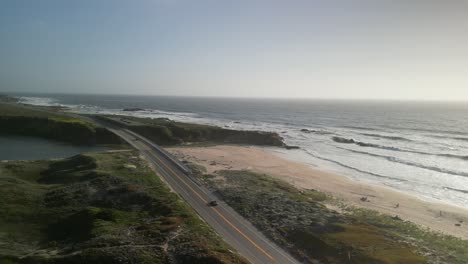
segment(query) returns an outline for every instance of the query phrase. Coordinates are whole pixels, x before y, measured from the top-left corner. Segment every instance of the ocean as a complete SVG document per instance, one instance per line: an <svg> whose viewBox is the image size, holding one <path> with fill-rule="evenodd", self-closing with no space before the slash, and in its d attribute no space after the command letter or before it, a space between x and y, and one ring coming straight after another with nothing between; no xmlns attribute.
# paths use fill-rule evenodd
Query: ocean
<svg viewBox="0 0 468 264"><path fill-rule="evenodd" d="M227 128L237 129L271 131L279 133L288 145L300 146L298 150L274 149L281 155L293 160L305 163L316 168L336 173L352 179L390 187L396 190L412 194L423 199L435 200L468 208L468 105L460 103L424 102L353 101L323 100L238 99L185 97L102 95L20 94L23 103L38 105L70 106L72 112L129 115L143 117L165 117L179 121L215 125ZM132 112L123 111L124 108L141 108L145 110Z"/></svg>

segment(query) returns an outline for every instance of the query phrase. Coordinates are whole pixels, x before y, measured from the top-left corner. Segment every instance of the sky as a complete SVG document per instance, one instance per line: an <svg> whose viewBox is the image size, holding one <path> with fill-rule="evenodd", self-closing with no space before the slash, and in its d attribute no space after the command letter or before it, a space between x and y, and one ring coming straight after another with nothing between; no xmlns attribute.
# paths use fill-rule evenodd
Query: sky
<svg viewBox="0 0 468 264"><path fill-rule="evenodd" d="M192 96L310 98L421 100L468 100L468 1L398 0L302 0L235 0L82 0L78 1L66 0L0 0L0 92L96 93L103 94L141 94Z"/></svg>

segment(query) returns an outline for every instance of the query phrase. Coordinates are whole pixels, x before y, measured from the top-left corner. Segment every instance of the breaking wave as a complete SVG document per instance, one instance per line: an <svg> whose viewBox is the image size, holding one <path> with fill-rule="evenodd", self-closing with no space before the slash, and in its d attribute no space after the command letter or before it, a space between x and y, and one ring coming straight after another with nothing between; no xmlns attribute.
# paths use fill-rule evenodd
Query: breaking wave
<svg viewBox="0 0 468 264"><path fill-rule="evenodd" d="M459 176L468 177L468 172L454 171L434 166L429 166L414 162L408 161L391 156L382 155L378 154L361 151L344 148L339 147L337 148L341 149L355 153L381 158L393 162L407 165L424 169L438 172L453 175Z"/></svg>
<svg viewBox="0 0 468 264"><path fill-rule="evenodd" d="M387 150L401 152L419 154L423 155L436 156L451 158L454 158L464 160L468 160L468 155L459 155L444 153L433 153L411 150L403 149L395 147L381 145L357 141L351 138L351 139L339 137L332 137L332 140L338 143L349 144L354 144L363 147L367 147Z"/></svg>
<svg viewBox="0 0 468 264"><path fill-rule="evenodd" d="M451 139L459 141L464 141L468 142L468 137L452 137L448 136L450 137L439 135L426 135L433 138L447 139Z"/></svg>
<svg viewBox="0 0 468 264"><path fill-rule="evenodd" d="M381 138L392 140L401 141L411 142L412 140L403 137L395 136L389 136L376 134L368 133L359 133L362 135L368 136L372 137Z"/></svg>
<svg viewBox="0 0 468 264"><path fill-rule="evenodd" d="M398 181L402 182L406 182L406 180L401 179L393 177L387 176L382 175L367 171L362 170L345 164L341 162L323 157L317 155L307 150L305 150L306 153L315 158L330 162L345 168L358 172L381 178L384 178Z"/></svg>
<svg viewBox="0 0 468 264"><path fill-rule="evenodd" d="M437 129L419 128L404 127L390 126L384 126L384 127L395 130L403 130L421 132L427 132L440 134L457 135L461 135L463 136L468 134L468 132L464 131L444 130Z"/></svg>
<svg viewBox="0 0 468 264"><path fill-rule="evenodd" d="M332 132L323 130L307 129L303 128L305 129L301 129L300 131L307 134L313 134L324 135L328 135L333 134Z"/></svg>
<svg viewBox="0 0 468 264"><path fill-rule="evenodd" d="M374 131L378 131L378 129L366 127L354 126L343 126L341 127L346 128L358 130L363 130Z"/></svg>
<svg viewBox="0 0 468 264"><path fill-rule="evenodd" d="M40 106L56 106L60 105L56 100L52 98L42 97L19 97L19 102L23 104L35 105Z"/></svg>
<svg viewBox="0 0 468 264"><path fill-rule="evenodd" d="M467 194L468 194L468 190L464 190L448 187L444 187L442 188L446 189L462 193Z"/></svg>

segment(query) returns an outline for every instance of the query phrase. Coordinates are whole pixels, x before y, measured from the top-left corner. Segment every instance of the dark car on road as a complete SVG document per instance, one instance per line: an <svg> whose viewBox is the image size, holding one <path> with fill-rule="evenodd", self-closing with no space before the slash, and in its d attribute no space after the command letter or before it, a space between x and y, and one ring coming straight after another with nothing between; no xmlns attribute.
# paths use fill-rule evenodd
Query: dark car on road
<svg viewBox="0 0 468 264"><path fill-rule="evenodd" d="M217 206L218 204L219 203L215 200L211 201L208 203L208 206Z"/></svg>

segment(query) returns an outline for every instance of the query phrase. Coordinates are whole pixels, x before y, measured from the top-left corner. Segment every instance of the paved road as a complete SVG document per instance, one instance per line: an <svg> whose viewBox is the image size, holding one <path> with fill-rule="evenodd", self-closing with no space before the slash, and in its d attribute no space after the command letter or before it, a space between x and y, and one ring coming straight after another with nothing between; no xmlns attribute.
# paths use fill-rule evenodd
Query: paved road
<svg viewBox="0 0 468 264"><path fill-rule="evenodd" d="M174 191L184 198L197 212L205 221L213 227L222 238L253 264L276 263L280 264L299 263L283 250L270 241L257 230L251 224L223 202L219 202L218 206L214 207L206 206L209 201L216 200L215 196L197 182L197 180L186 174L183 167L172 161L163 153L161 153L162 149L145 138L126 129L114 128L108 128L113 132L122 138L141 152Z"/></svg>

